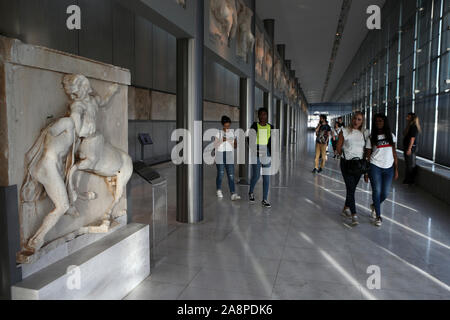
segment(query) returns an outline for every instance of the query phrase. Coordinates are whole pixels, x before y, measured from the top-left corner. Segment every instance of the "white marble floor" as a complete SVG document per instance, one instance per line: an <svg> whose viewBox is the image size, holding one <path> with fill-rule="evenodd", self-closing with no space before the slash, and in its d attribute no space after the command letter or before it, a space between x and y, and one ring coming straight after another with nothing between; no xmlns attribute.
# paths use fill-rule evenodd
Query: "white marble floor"
<svg viewBox="0 0 450 320"><path fill-rule="evenodd" d="M344 203L345 189L337 160L330 159L324 172L318 175L312 175L313 162L311 154L295 148L284 157L281 173L272 179L270 194L272 209L263 209L259 202L250 205L247 199L248 187L237 187L244 199L238 202L231 202L228 197L217 199L215 195L215 167L205 167L205 221L196 225L183 225L175 222L175 169L170 165L162 165L159 170L168 177L169 185L169 211L170 235L156 246L161 255L155 257L151 276L130 294L125 299L183 299L265 300L278 299L294 300L311 299L450 299L450 207L432 197L422 190L395 183L393 192L383 207L384 223L380 229L372 225L369 217L370 187L362 181L357 192L357 201L361 224L352 228L340 215ZM370 290L367 285L369 266L379 266L381 273L381 289ZM257 199L261 200L262 190L261 181L256 192Z"/></svg>

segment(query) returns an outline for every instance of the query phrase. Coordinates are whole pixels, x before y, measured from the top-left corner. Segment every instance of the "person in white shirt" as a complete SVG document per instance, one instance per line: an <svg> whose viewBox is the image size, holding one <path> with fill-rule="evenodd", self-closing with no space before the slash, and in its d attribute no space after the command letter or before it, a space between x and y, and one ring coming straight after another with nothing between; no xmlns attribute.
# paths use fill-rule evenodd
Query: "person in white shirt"
<svg viewBox="0 0 450 320"><path fill-rule="evenodd" d="M365 159L365 147L370 134L369 131L364 129L365 119L363 112L358 111L354 113L350 126L342 130L339 136L337 151L339 155L344 155L341 159L341 169L347 190L345 205L342 214L345 217L352 218L352 224L355 226L359 224L356 209L355 193L358 184L362 176L362 173L357 175L350 173L345 162L357 159Z"/></svg>
<svg viewBox="0 0 450 320"><path fill-rule="evenodd" d="M234 158L234 149L237 148L237 141L233 131L231 128L231 120L228 116L223 116L221 122L224 128L218 132L215 138L216 161L217 171L216 185L217 189L217 198L223 198L222 185L223 177L226 170L227 174L228 182L232 201L241 200L240 196L236 194L234 177L235 173Z"/></svg>
<svg viewBox="0 0 450 320"><path fill-rule="evenodd" d="M372 190L373 205L371 205L372 213L372 217L376 226L381 226L382 222L381 211L381 205L386 199L390 192L393 179L397 180L399 175L398 170L398 163L396 149L396 137L391 131L387 117L383 114L376 114L374 118L374 124L370 138L367 142L368 156L370 160L370 173L364 176L367 183L370 179Z"/></svg>

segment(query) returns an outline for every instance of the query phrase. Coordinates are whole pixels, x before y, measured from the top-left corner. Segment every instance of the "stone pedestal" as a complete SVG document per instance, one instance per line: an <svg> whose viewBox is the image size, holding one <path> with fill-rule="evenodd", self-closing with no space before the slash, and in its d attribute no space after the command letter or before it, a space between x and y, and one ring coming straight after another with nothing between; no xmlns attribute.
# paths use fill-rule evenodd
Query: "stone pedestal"
<svg viewBox="0 0 450 320"><path fill-rule="evenodd" d="M113 300L122 299L150 275L149 234L149 226L140 224L130 224L73 254L36 273L12 287L12 300Z"/></svg>

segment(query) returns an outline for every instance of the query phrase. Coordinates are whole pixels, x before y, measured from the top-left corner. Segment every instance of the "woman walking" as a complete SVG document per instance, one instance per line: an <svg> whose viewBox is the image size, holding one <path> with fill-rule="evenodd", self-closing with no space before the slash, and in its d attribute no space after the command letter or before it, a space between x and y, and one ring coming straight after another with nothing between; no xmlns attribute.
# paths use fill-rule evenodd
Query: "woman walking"
<svg viewBox="0 0 450 320"><path fill-rule="evenodd" d="M363 113L358 111L354 113L350 126L342 130L339 136L337 148L338 154L343 156L341 159L341 169L346 187L346 199L344 208L342 214L345 217L352 219L352 224L355 226L359 224L356 209L355 193L358 184L362 176L362 172L352 172L349 167L351 161L357 159L365 159L365 148L369 135L369 131L364 129L365 123Z"/></svg>
<svg viewBox="0 0 450 320"><path fill-rule="evenodd" d="M223 126L223 129L219 131L215 138L217 175L216 181L217 193L217 198L223 198L222 185L223 177L226 169L231 198L232 201L241 200L240 196L236 194L234 177L235 173L234 160L234 150L237 146L237 141L232 130L230 130L231 124L231 120L228 116L223 116L221 122Z"/></svg>
<svg viewBox="0 0 450 320"><path fill-rule="evenodd" d="M367 155L370 160L370 173L365 175L365 181L368 182L370 177L370 181L372 188L372 192L373 204L371 205L372 213L372 217L375 225L379 227L382 223L381 210L381 205L387 198L390 192L393 179L398 180L398 162L396 150L396 137L391 131L387 117L380 113L375 115L374 120L374 124L370 138L367 142Z"/></svg>
<svg viewBox="0 0 450 320"><path fill-rule="evenodd" d="M405 175L405 179L403 184L413 185L415 183L416 169L417 140L418 135L421 133L421 129L419 117L414 113L409 113L407 117L407 126L404 132L404 137L403 142L405 162L406 170Z"/></svg>

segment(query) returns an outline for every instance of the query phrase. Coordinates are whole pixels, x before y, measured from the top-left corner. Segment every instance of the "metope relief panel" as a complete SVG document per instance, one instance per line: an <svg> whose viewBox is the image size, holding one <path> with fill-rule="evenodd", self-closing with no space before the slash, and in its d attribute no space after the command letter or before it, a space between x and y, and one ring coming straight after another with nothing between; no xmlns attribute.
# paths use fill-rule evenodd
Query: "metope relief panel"
<svg viewBox="0 0 450 320"><path fill-rule="evenodd" d="M238 20L236 4L236 0L210 0L209 25L209 32L212 40L218 43L222 46L230 46L231 42L235 37L238 26Z"/></svg>
<svg viewBox="0 0 450 320"><path fill-rule="evenodd" d="M263 77L263 73L264 53L265 55L264 48L264 37L263 33L258 30L258 27L256 30L256 40L255 59L256 57L255 66L255 70L256 74L260 77Z"/></svg>
<svg viewBox="0 0 450 320"><path fill-rule="evenodd" d="M253 52L254 47L255 43L255 37L252 32L252 21L254 13L250 8L246 6L242 0L236 0L237 12L238 29L237 34L237 56L247 62L248 60L248 54Z"/></svg>
<svg viewBox="0 0 450 320"><path fill-rule="evenodd" d="M270 82L273 65L273 59L271 47L268 43L269 42L265 42L265 47L264 66L264 79L266 82Z"/></svg>

